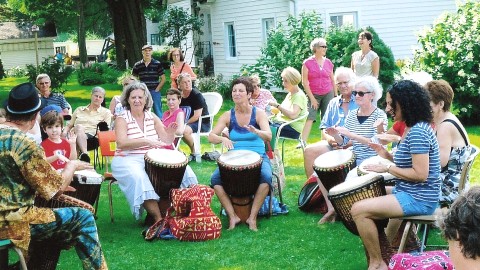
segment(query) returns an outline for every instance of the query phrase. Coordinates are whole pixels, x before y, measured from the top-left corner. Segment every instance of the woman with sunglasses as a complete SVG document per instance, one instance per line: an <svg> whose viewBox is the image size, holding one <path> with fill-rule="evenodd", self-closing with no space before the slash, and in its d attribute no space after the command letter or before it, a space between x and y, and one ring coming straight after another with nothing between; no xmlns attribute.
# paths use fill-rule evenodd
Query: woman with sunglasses
<svg viewBox="0 0 480 270"><path fill-rule="evenodd" d="M302 132L302 141L305 145L308 138L314 121L316 121L318 112L321 111L320 120L324 115L329 102L334 96L337 96L337 91L335 87L333 70L335 65L326 57L327 47L326 40L322 38L316 38L310 43L310 48L314 54L303 62L301 73L302 73L302 84L308 99L308 116ZM301 148L300 144L297 148Z"/></svg>
<svg viewBox="0 0 480 270"><path fill-rule="evenodd" d="M373 36L370 32L365 30L360 33L358 37L358 42L360 49L352 54L351 67L355 73L358 77L369 76L373 76L377 78L379 77L380 62L378 54L373 51Z"/></svg>
<svg viewBox="0 0 480 270"><path fill-rule="evenodd" d="M198 77L196 75L188 63L185 62L184 56L180 48L172 48L169 53L168 58L172 63L170 67L171 75L170 74L171 82L171 88L176 89L178 89L177 78L179 74L184 73L188 73L193 81Z"/></svg>

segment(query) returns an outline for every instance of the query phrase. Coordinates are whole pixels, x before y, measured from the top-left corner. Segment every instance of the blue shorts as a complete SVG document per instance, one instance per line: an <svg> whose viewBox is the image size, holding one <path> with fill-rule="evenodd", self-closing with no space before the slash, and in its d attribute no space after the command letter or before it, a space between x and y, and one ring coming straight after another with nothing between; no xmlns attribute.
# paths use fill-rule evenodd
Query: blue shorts
<svg viewBox="0 0 480 270"><path fill-rule="evenodd" d="M394 188L393 194L396 198L400 204L403 212L404 216L423 215L432 215L438 206L438 202L429 202L417 200L408 193L404 192L397 192Z"/></svg>

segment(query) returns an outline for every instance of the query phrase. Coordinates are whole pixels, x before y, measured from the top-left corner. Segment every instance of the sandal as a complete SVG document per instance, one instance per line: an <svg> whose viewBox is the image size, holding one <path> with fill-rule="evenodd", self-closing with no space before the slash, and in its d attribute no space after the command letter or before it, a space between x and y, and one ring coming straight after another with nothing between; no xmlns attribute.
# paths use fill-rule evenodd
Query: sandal
<svg viewBox="0 0 480 270"><path fill-rule="evenodd" d="M162 231L165 227L166 223L166 219L163 218L161 219L148 228L145 234L145 240L150 241L155 240L153 239L157 238L158 233Z"/></svg>

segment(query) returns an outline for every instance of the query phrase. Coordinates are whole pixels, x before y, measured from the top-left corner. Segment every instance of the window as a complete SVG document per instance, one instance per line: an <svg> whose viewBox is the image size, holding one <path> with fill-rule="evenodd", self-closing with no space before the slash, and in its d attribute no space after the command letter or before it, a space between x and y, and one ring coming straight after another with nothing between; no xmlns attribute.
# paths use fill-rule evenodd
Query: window
<svg viewBox="0 0 480 270"><path fill-rule="evenodd" d="M355 12L349 12L345 13L334 13L330 14L330 24L337 27L345 26L349 25L355 27L353 28L357 28L357 13Z"/></svg>
<svg viewBox="0 0 480 270"><path fill-rule="evenodd" d="M274 28L275 28L275 23L274 18L265 18L263 19L262 20L262 26L263 42L266 43L268 38L269 31Z"/></svg>
<svg viewBox="0 0 480 270"><path fill-rule="evenodd" d="M150 44L153 45L161 45L162 43L162 39L159 34L151 34L151 40Z"/></svg>
<svg viewBox="0 0 480 270"><path fill-rule="evenodd" d="M227 45L226 51L226 55L227 59L236 59L237 57L236 38L235 30L233 22L227 22L229 23L225 23L226 39L226 47Z"/></svg>

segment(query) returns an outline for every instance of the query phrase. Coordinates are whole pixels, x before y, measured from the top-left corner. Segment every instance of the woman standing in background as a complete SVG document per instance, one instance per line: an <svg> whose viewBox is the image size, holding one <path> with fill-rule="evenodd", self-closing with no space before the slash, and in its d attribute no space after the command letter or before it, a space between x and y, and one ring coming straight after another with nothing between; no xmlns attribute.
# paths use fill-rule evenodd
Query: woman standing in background
<svg viewBox="0 0 480 270"><path fill-rule="evenodd" d="M361 50L357 51L352 54L351 67L352 69L358 77L368 76L372 76L378 79L379 75L380 63L379 57L373 50L373 37L370 32L365 30L359 34L358 41Z"/></svg>

